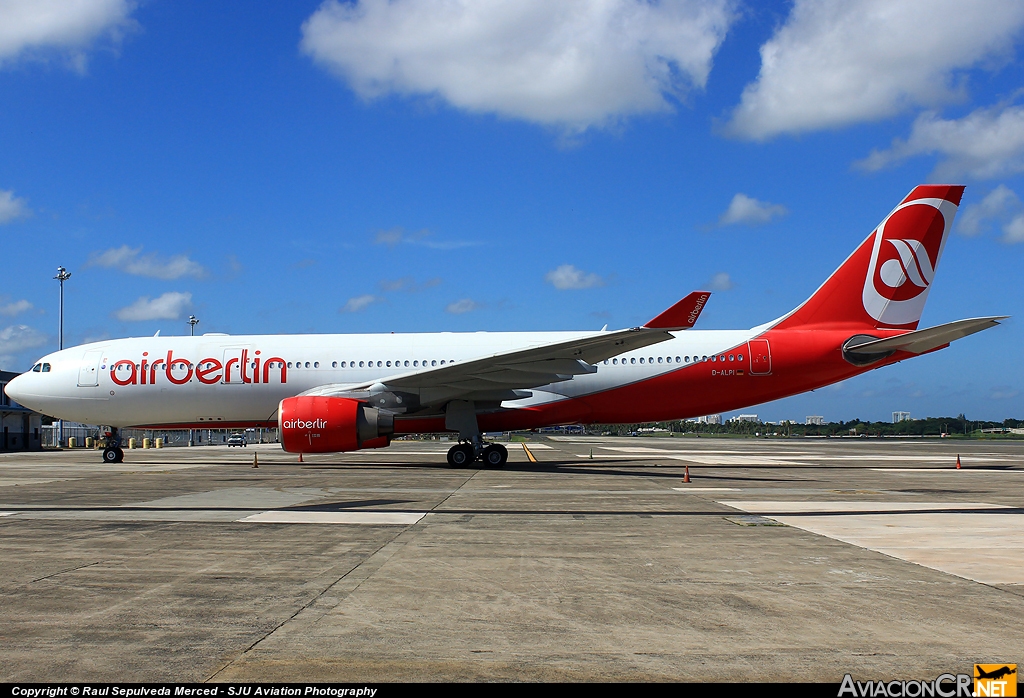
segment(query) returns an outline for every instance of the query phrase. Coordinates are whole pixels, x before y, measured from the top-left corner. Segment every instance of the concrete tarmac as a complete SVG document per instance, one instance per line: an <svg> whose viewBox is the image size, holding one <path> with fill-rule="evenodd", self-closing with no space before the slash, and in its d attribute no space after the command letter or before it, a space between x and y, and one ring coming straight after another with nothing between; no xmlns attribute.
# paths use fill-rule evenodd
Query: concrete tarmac
<svg viewBox="0 0 1024 698"><path fill-rule="evenodd" d="M975 662L1024 662L1024 442L869 439L554 438L528 443L534 463L520 445L510 444L511 461L503 470L449 469L445 463L446 442L398 442L382 450L297 459L274 446L174 448L128 451L125 464L103 465L95 450L0 455L0 681L821 681L934 678L941 673L970 673Z"/></svg>

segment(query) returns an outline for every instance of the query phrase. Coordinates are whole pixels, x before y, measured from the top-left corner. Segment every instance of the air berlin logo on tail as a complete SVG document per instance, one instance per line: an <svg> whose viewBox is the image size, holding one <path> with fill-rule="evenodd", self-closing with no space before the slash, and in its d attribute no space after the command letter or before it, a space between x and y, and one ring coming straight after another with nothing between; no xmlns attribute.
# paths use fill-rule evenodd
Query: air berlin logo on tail
<svg viewBox="0 0 1024 698"><path fill-rule="evenodd" d="M883 324L898 326L913 324L919 321L931 283L957 208L952 202L935 198L913 200L901 205L890 214L875 232L872 254L863 291L864 308L871 317Z"/></svg>

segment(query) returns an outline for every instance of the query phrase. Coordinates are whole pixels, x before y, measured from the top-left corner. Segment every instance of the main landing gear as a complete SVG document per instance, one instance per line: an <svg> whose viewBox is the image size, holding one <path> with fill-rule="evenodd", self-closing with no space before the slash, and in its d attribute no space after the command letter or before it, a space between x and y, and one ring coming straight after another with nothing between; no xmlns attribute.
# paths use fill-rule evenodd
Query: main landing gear
<svg viewBox="0 0 1024 698"><path fill-rule="evenodd" d="M483 442L476 416L474 402L456 400L448 403L445 409L445 425L447 429L459 432L460 443L450 449L447 456L448 463L455 468L469 467L478 459L482 460L487 467L499 468L504 466L508 458L507 448L499 444L487 444Z"/></svg>
<svg viewBox="0 0 1024 698"><path fill-rule="evenodd" d="M121 446L121 442L116 428L114 428L108 434L106 440L106 445L102 453L103 462L109 464L121 463L124 459L124 452Z"/></svg>
<svg viewBox="0 0 1024 698"><path fill-rule="evenodd" d="M477 444L471 443L460 443L448 450L447 459L450 466L458 468L470 467L477 459L482 460L487 467L500 468L504 466L508 458L508 451L502 444L485 444L481 442Z"/></svg>

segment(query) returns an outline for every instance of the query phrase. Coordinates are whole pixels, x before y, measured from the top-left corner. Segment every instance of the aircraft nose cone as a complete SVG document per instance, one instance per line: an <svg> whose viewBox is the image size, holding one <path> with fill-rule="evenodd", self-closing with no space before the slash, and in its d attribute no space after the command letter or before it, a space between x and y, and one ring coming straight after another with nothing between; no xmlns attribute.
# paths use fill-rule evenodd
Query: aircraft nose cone
<svg viewBox="0 0 1024 698"><path fill-rule="evenodd" d="M18 376L8 382L4 389L5 392L10 399L22 405L22 398L25 394L23 389L25 384L25 380L22 376Z"/></svg>

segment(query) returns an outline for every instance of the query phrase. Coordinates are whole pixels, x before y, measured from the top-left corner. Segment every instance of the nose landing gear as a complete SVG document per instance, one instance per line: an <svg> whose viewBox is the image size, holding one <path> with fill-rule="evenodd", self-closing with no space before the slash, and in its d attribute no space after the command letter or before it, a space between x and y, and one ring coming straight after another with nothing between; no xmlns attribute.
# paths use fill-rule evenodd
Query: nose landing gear
<svg viewBox="0 0 1024 698"><path fill-rule="evenodd" d="M107 435L106 444L102 454L103 462L108 464L121 463L124 459L124 455L117 429L113 428Z"/></svg>

